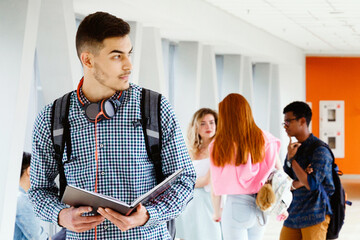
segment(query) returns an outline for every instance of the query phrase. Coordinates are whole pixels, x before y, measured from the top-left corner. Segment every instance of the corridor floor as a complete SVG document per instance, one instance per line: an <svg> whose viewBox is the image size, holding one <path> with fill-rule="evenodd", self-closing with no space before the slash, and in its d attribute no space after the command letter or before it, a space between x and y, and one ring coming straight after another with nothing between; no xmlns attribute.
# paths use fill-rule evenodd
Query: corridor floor
<svg viewBox="0 0 360 240"><path fill-rule="evenodd" d="M352 206L348 206L346 210L345 223L340 233L338 240L360 240L360 176L342 176L341 180L348 197L348 200L352 201ZM281 230L282 224L281 222L276 221L276 218L270 219L265 233L264 240L275 240L279 239L279 235Z"/></svg>

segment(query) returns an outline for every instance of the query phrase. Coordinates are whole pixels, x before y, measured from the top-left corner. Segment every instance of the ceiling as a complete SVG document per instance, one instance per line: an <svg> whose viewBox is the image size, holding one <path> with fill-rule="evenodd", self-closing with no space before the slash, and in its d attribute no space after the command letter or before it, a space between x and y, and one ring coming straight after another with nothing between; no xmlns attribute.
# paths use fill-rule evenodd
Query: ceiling
<svg viewBox="0 0 360 240"><path fill-rule="evenodd" d="M203 0L210 4L261 29L302 49L309 55L314 54L318 55L327 54L360 55L360 0Z"/></svg>

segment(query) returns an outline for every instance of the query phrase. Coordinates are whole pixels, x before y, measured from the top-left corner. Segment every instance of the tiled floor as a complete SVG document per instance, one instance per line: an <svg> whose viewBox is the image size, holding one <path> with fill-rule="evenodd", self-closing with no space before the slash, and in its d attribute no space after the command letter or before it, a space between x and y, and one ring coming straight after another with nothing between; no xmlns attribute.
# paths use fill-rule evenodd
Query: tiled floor
<svg viewBox="0 0 360 240"><path fill-rule="evenodd" d="M346 208L346 214L345 223L340 233L339 240L360 240L360 176L342 176L341 179L345 190L348 196L348 200L352 201L352 206ZM270 219L270 220L265 233L264 240L275 240L279 239L279 235L282 225L282 224L274 219Z"/></svg>

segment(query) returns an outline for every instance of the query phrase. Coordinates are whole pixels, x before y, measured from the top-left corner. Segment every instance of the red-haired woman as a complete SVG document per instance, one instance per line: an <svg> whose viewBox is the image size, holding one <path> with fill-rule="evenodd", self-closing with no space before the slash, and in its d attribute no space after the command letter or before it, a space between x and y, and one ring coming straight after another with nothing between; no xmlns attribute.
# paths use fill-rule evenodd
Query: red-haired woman
<svg viewBox="0 0 360 240"><path fill-rule="evenodd" d="M214 221L222 221L222 228L224 240L246 239L253 240L262 239L264 232L266 217L256 205L256 194L265 183L269 175L274 168L282 169L278 155L280 145L280 141L269 133L261 130L255 123L253 118L251 109L245 98L239 94L229 94L219 105L219 114L217 135L209 147L211 164L211 178L213 191ZM220 208L221 195L227 195L226 202L222 213Z"/></svg>

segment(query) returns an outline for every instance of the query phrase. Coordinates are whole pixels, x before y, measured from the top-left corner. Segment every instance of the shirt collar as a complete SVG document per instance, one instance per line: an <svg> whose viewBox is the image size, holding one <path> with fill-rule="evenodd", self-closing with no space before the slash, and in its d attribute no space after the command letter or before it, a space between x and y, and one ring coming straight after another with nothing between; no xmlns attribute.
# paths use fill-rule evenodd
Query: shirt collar
<svg viewBox="0 0 360 240"><path fill-rule="evenodd" d="M79 94L81 101L85 104L91 103L90 102L86 97L82 91L82 87L81 86L79 90ZM109 99L115 100L118 99L119 95L120 95L120 91L116 91Z"/></svg>

